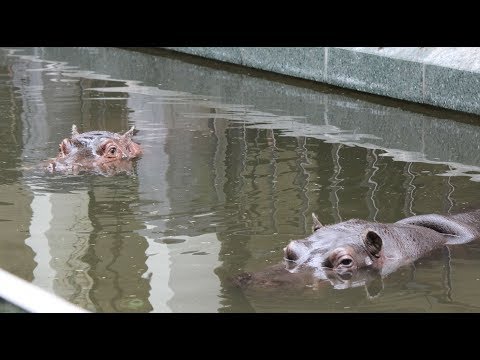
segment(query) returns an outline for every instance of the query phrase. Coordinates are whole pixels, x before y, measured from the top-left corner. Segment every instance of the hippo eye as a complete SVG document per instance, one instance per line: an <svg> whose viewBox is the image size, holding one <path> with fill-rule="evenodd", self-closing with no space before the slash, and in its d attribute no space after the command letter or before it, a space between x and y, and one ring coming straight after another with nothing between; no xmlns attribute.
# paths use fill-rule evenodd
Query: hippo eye
<svg viewBox="0 0 480 360"><path fill-rule="evenodd" d="M105 154L106 157L112 158L116 157L117 153L117 149L118 150L116 146L112 144L107 144L103 146L102 145L102 150L98 153L102 154L101 153Z"/></svg>
<svg viewBox="0 0 480 360"><path fill-rule="evenodd" d="M348 255L344 255L340 257L337 263L337 267L346 268L351 267L353 264L353 259Z"/></svg>

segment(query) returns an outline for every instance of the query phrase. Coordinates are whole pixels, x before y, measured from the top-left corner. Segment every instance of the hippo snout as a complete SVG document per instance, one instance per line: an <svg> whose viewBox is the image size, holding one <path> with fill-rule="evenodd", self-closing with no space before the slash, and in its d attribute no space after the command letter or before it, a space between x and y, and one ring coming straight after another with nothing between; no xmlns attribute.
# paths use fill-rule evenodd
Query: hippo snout
<svg viewBox="0 0 480 360"><path fill-rule="evenodd" d="M56 167L55 161L54 163L53 161L51 162L47 165L47 171L52 172L54 172Z"/></svg>
<svg viewBox="0 0 480 360"><path fill-rule="evenodd" d="M293 261L297 260L299 256L298 255L290 245L288 245L288 246L284 248L285 259L292 261Z"/></svg>
<svg viewBox="0 0 480 360"><path fill-rule="evenodd" d="M308 249L307 249L306 245L297 240L294 240L289 243L284 249L284 256L286 260L292 261L296 261L300 258L306 253Z"/></svg>

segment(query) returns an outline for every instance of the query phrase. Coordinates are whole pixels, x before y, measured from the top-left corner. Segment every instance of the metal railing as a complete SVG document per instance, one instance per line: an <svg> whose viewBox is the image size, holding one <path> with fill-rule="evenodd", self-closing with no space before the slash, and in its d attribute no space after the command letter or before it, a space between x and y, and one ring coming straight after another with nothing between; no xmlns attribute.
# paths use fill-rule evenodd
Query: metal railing
<svg viewBox="0 0 480 360"><path fill-rule="evenodd" d="M90 312L77 306L30 283L4 270L0 269L0 298L14 306L2 306L2 308L8 308L8 312L50 313L87 313Z"/></svg>

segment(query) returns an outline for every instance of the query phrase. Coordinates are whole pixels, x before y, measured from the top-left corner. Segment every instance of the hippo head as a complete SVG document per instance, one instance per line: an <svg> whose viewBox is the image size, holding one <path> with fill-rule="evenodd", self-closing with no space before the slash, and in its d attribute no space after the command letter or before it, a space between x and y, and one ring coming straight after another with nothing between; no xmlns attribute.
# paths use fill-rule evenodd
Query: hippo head
<svg viewBox="0 0 480 360"><path fill-rule="evenodd" d="M63 139L59 146L59 150L57 156L48 163L47 170L51 172L66 172L76 174L83 172L93 172L107 175L111 175L121 172L128 172L132 170L132 165L131 160L139 157L142 153L141 147L131 139L134 131L134 127L123 134L119 134L106 131L95 131L79 133L75 125L72 125L72 137Z"/></svg>
<svg viewBox="0 0 480 360"><path fill-rule="evenodd" d="M303 239L290 241L284 249L284 261L256 272L245 272L232 277L231 282L237 287L247 290L257 290L281 288L286 289L322 289L328 282L336 289L342 289L365 286L368 298L377 297L384 287L382 278L385 274L385 263L387 263L386 272L393 271L401 262L397 256L389 250L389 232L382 224L354 219L324 227L313 213L313 234Z"/></svg>
<svg viewBox="0 0 480 360"><path fill-rule="evenodd" d="M337 289L343 289L365 285L368 297L376 297L383 290L383 279L405 265L410 264L421 257L445 245L465 243L480 238L479 222L480 210L472 212L448 216L433 214L414 216L392 223L382 223L353 219L324 227L313 213L313 233L304 239L292 240L284 249L284 261L281 265L255 272L242 273L234 279L234 284L239 287L251 289L279 284L283 286L294 286L298 284L312 288L320 288L327 282Z"/></svg>
<svg viewBox="0 0 480 360"><path fill-rule="evenodd" d="M337 288L353 287L363 285L369 277L377 277L383 262L383 240L371 224L361 220L351 220L337 224L323 226L313 213L313 234L304 239L291 241L284 249L284 258L287 270L293 273L309 270L313 272L316 279L321 280L329 280Z"/></svg>

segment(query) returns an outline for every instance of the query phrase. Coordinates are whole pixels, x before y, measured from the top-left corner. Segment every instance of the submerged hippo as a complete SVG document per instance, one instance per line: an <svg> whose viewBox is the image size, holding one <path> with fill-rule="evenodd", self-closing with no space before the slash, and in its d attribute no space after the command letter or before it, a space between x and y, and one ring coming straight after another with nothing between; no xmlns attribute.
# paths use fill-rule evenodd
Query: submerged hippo
<svg viewBox="0 0 480 360"><path fill-rule="evenodd" d="M242 273L233 279L234 284L242 288L282 286L295 287L307 286L316 287L328 280L337 289L366 285L368 294L375 297L383 287L382 279L404 265L409 264L432 251L445 245L462 244L480 238L480 210L448 216L434 214L409 217L393 223L379 223L355 219L331 225L323 226L313 213L313 233L305 239L291 241L284 249L284 263L276 265L255 273Z"/></svg>
<svg viewBox="0 0 480 360"><path fill-rule="evenodd" d="M72 125L72 134L70 138L65 138L59 145L59 151L56 158L52 159L47 166L47 170L51 172L59 172L73 174L78 174L84 172L98 173L104 175L112 175L123 172L129 173L132 169L132 159L138 158L142 154L142 150L139 144L135 143L131 138L134 132L134 127L123 134L124 135L107 131L94 131L79 133L76 126Z"/></svg>

